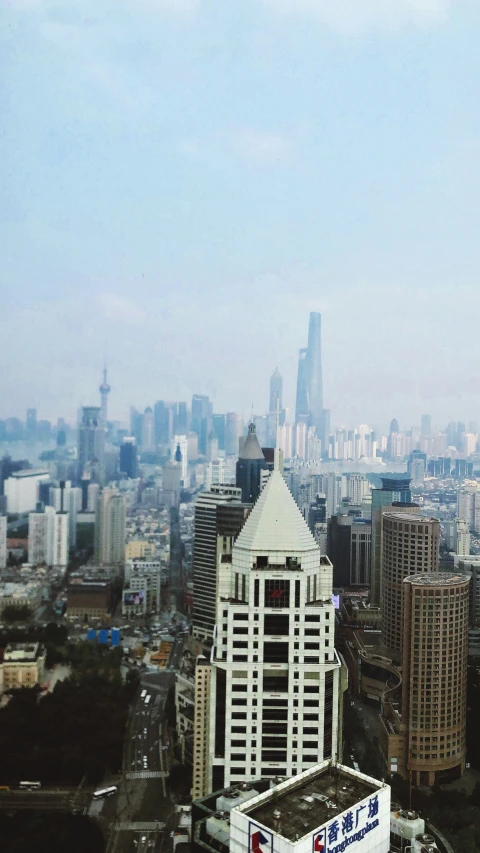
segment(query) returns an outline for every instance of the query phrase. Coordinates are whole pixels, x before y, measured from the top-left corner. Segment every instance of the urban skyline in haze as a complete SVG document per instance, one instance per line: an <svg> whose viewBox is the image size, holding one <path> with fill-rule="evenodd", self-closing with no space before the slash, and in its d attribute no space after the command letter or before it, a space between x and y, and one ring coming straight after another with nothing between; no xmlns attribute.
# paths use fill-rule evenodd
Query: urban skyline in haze
<svg viewBox="0 0 480 853"><path fill-rule="evenodd" d="M194 393L208 393L220 411L262 408L269 375L277 364L284 379L285 406L295 407L297 349L305 343L305 315L320 310L324 320L324 397L339 423L387 423L395 413L401 422L416 423L425 410L439 423L479 416L476 389L480 344L475 335L459 335L454 310L475 317L480 308L477 186L478 119L475 104L480 5L463 2L277 2L265 0L222 4L184 0L140 3L131 15L130 3L39 3L8 0L3 15L5 38L2 63L9 131L2 141L5 179L0 207L5 249L2 255L0 333L3 344L0 417L34 406L48 419L60 412L75 419L79 404L90 405L106 355L114 389L109 399L113 418L124 418L131 402L141 408L153 397L186 400Z"/></svg>

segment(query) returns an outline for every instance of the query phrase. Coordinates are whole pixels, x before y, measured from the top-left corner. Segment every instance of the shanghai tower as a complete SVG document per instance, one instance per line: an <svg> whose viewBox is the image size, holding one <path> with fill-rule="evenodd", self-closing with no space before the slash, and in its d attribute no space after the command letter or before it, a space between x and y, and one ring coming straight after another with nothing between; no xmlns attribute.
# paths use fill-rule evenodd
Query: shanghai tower
<svg viewBox="0 0 480 853"><path fill-rule="evenodd" d="M321 313L311 312L309 322L308 345L306 349L301 349L299 355L296 403L296 419L297 423L302 421L316 427L318 436L322 435L324 418L323 411L323 391L321 345Z"/></svg>

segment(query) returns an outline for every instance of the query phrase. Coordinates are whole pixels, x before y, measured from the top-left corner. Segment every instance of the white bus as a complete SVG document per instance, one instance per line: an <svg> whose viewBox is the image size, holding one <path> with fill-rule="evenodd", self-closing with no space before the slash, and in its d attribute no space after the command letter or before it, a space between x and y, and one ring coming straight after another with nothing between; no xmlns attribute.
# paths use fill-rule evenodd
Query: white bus
<svg viewBox="0 0 480 853"><path fill-rule="evenodd" d="M144 700L147 693L146 689L143 689L141 692L140 698Z"/></svg>
<svg viewBox="0 0 480 853"><path fill-rule="evenodd" d="M147 705L148 706L151 700L151 695L147 695L145 699L145 705Z"/></svg>
<svg viewBox="0 0 480 853"><path fill-rule="evenodd" d="M104 789L100 789L94 792L93 797L94 799L98 799L110 796L116 794L118 790L116 786L112 786Z"/></svg>
<svg viewBox="0 0 480 853"><path fill-rule="evenodd" d="M19 789L33 790L40 789L41 787L41 782L39 781L20 781L19 784Z"/></svg>

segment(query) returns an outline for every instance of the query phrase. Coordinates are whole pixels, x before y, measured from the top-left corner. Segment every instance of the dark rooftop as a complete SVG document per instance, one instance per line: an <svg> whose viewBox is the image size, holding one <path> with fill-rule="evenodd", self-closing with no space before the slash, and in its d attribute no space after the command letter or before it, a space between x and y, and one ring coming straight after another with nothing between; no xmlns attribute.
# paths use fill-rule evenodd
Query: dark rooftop
<svg viewBox="0 0 480 853"><path fill-rule="evenodd" d="M283 791L275 790L269 798L264 800L261 804L248 809L248 802L242 810L252 816L260 823L291 841L296 841L377 791L382 787L381 783L375 785L356 775L353 770L351 774L342 768L329 765L319 773L290 786ZM280 811L280 817L274 813Z"/></svg>

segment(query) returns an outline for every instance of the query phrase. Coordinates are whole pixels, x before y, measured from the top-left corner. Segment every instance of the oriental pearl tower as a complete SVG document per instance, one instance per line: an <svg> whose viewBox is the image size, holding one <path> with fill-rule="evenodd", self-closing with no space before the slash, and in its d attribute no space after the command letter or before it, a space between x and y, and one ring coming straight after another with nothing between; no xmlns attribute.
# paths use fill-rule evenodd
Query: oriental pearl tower
<svg viewBox="0 0 480 853"><path fill-rule="evenodd" d="M107 420L107 407L108 395L111 390L111 388L107 381L107 369L105 364L103 372L103 383L99 386L99 390L101 397L101 408L100 415L102 423L106 426Z"/></svg>

